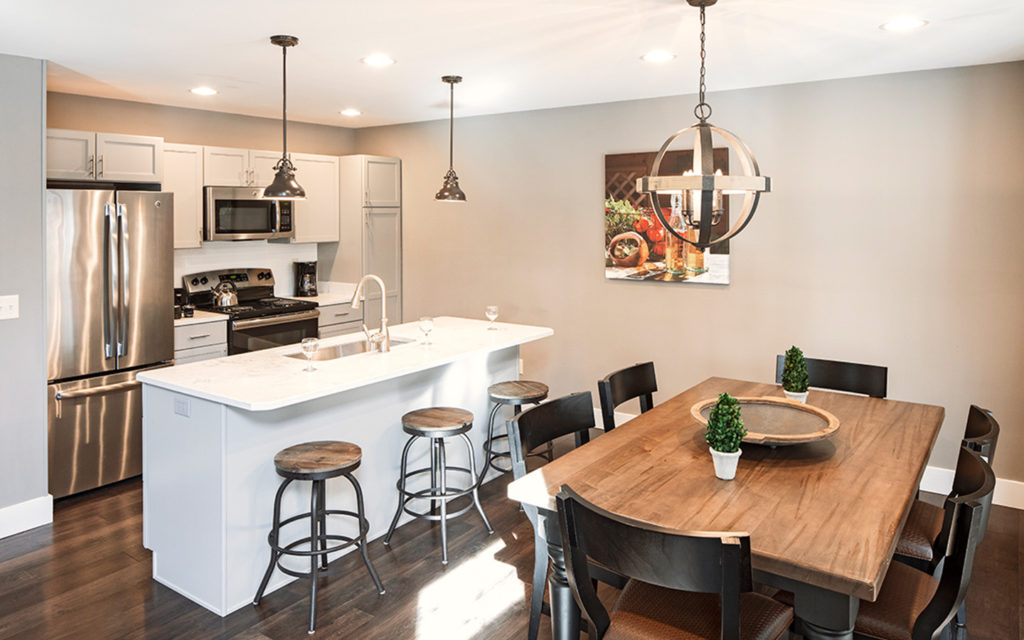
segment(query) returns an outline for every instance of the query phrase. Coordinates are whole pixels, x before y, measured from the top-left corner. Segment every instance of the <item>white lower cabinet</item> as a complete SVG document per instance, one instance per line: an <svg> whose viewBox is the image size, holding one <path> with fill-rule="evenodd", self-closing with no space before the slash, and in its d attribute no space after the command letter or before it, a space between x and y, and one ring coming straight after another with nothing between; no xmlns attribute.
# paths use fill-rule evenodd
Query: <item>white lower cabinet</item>
<svg viewBox="0 0 1024 640"><path fill-rule="evenodd" d="M318 323L319 337L322 339L361 331L363 322L363 309L353 309L350 303L338 303L340 304L322 305L318 308L320 313Z"/></svg>
<svg viewBox="0 0 1024 640"><path fill-rule="evenodd" d="M225 320L217 320L195 324L180 325L174 327L174 360L176 365L227 356L227 325Z"/></svg>

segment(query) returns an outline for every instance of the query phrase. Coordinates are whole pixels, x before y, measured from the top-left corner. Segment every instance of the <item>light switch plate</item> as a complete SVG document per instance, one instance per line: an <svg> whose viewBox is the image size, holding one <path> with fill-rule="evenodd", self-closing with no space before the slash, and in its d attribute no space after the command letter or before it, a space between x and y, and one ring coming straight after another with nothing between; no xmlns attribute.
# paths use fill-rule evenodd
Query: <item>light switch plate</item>
<svg viewBox="0 0 1024 640"><path fill-rule="evenodd" d="M190 403L188 398L182 397L174 397L174 413L186 417L190 417Z"/></svg>
<svg viewBox="0 0 1024 640"><path fill-rule="evenodd" d="M19 317L19 295L8 295L4 296L0 296L0 319L15 319Z"/></svg>

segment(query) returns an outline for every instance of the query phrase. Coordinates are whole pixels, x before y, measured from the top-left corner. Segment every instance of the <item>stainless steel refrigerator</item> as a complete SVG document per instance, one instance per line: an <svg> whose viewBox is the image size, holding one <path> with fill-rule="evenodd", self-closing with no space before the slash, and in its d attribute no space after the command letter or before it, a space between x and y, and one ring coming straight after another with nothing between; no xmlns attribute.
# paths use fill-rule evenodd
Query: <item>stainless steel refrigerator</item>
<svg viewBox="0 0 1024 640"><path fill-rule="evenodd" d="M46 192L46 271L49 463L49 492L57 498L141 474L141 389L134 376L140 371L169 365L173 358L173 193L102 190L54 189Z"/></svg>

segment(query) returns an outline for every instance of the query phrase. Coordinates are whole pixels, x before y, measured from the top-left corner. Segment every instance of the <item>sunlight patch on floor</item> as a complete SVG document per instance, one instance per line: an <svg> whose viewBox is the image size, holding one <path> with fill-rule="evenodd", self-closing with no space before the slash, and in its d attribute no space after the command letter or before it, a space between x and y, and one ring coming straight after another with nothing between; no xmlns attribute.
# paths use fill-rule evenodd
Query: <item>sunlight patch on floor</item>
<svg viewBox="0 0 1024 640"><path fill-rule="evenodd" d="M417 607L416 639L466 640L477 637L508 609L523 600L523 586L517 576L515 567L494 557L506 546L503 541L497 540L469 559L463 561L420 591ZM453 564L458 560L451 558Z"/></svg>

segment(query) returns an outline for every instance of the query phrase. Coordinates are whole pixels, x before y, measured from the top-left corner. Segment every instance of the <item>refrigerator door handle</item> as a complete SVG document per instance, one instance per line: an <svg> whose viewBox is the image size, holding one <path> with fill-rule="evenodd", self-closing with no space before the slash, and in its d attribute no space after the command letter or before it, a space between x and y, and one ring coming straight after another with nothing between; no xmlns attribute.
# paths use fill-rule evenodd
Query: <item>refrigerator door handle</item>
<svg viewBox="0 0 1024 640"><path fill-rule="evenodd" d="M125 356L127 351L127 345L129 290L129 255L127 218L125 205L117 203L117 214L120 230L121 258L121 288L119 330L120 334L118 339L117 348L117 356Z"/></svg>
<svg viewBox="0 0 1024 640"><path fill-rule="evenodd" d="M116 298L116 287L118 271L117 265L118 255L116 223L112 204L104 204L104 212L107 229L107 240L104 255L106 266L104 273L104 285L106 301L103 330L104 336L104 354L107 359L114 357L114 339L115 327L114 306Z"/></svg>

